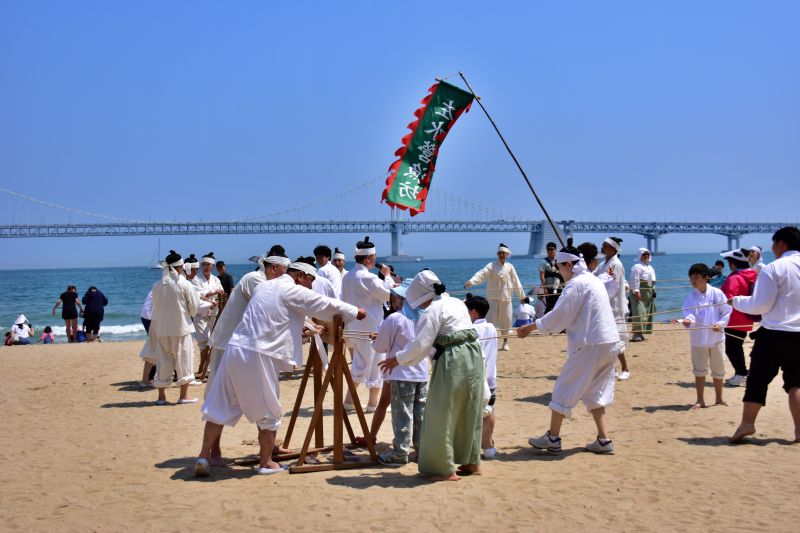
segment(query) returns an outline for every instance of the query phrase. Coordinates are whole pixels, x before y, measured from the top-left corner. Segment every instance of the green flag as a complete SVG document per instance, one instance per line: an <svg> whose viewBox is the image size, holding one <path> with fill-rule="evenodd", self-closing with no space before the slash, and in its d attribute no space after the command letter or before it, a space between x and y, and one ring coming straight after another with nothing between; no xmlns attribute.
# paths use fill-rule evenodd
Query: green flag
<svg viewBox="0 0 800 533"><path fill-rule="evenodd" d="M468 111L474 98L473 94L441 80L429 88L429 94L421 101L423 105L414 113L416 120L407 126L412 131L403 138L401 147L394 154L399 157L389 168L390 174L386 181L386 187L381 197L388 205L402 209L409 209L412 216L425 210L425 205L440 147L450 129L463 112Z"/></svg>

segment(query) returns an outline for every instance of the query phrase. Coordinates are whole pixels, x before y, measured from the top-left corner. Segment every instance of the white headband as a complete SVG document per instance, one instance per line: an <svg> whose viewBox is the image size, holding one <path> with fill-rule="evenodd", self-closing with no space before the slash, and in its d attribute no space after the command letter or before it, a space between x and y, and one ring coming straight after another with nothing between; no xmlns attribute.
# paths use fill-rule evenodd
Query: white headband
<svg viewBox="0 0 800 533"><path fill-rule="evenodd" d="M560 251L556 253L556 262L558 263L577 262L581 260L583 256L576 256L572 254L567 252Z"/></svg>
<svg viewBox="0 0 800 533"><path fill-rule="evenodd" d="M355 256L363 256L376 255L376 249L374 246L370 248L365 248L361 249L357 248L355 250Z"/></svg>
<svg viewBox="0 0 800 533"><path fill-rule="evenodd" d="M497 251L498 253L503 252L504 252L510 255L511 254L511 250L508 248L504 246L500 246Z"/></svg>
<svg viewBox="0 0 800 533"><path fill-rule="evenodd" d="M176 268L184 265L184 261L182 258L177 261L168 265L170 267Z"/></svg>
<svg viewBox="0 0 800 533"><path fill-rule="evenodd" d="M339 252L337 252L333 254L332 259L340 259L344 260L346 259L343 253Z"/></svg>
<svg viewBox="0 0 800 533"><path fill-rule="evenodd" d="M756 245L753 246L748 249L752 252L756 252L760 254L764 252L763 251L761 247Z"/></svg>
<svg viewBox="0 0 800 533"><path fill-rule="evenodd" d="M208 257L203 257L201 261L201 263L214 265L215 263L215 262L214 258Z"/></svg>
<svg viewBox="0 0 800 533"><path fill-rule="evenodd" d="M291 262L288 257L276 256L267 256L263 258L263 261L271 264L275 264L284 266L288 267Z"/></svg>
<svg viewBox="0 0 800 533"><path fill-rule="evenodd" d="M604 243L607 244L613 248L618 252L620 252L621 248L621 244L617 242L609 237L604 240Z"/></svg>
<svg viewBox="0 0 800 533"><path fill-rule="evenodd" d="M315 268L308 263L300 262L292 262L288 268L292 270L297 270L312 276L316 278L317 272Z"/></svg>

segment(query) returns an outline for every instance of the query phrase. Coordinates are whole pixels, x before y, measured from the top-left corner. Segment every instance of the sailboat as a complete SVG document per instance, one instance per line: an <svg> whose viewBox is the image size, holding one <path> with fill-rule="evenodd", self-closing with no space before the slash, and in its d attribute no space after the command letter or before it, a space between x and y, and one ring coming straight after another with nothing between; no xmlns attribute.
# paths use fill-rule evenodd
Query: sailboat
<svg viewBox="0 0 800 533"><path fill-rule="evenodd" d="M153 256L151 259L149 269L152 270L162 270L161 260L160 239L159 237L157 246Z"/></svg>

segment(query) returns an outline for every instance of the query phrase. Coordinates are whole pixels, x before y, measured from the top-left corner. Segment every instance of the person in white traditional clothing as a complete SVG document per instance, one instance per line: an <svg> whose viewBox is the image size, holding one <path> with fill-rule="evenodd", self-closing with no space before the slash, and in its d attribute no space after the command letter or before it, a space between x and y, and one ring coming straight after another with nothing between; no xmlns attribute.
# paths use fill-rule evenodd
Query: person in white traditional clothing
<svg viewBox="0 0 800 533"><path fill-rule="evenodd" d="M755 245L749 248L748 262L749 262L752 269L759 273L760 273L764 265L762 257L763 251L760 246Z"/></svg>
<svg viewBox="0 0 800 533"><path fill-rule="evenodd" d="M751 355L750 365L743 402L742 416L740 424L730 439L733 444L756 432L755 423L761 408L765 406L769 384L782 371L783 387L788 396L789 409L794 423L794 443L800 443L800 228L789 226L780 229L772 235L772 250L777 260L764 266L756 281L751 296L734 296L727 301L735 310L752 315L761 315L761 327L750 335L755 339Z"/></svg>
<svg viewBox="0 0 800 533"><path fill-rule="evenodd" d="M403 313L416 321L415 338L394 356L380 363L381 370L388 373L399 365L412 366L427 358L432 347L436 350L424 417L418 459L418 472L431 481L458 481L458 474L467 475L480 473L484 380L484 361L477 334L464 302L446 294L444 285L432 271L426 269L416 275L407 288Z"/></svg>
<svg viewBox="0 0 800 533"><path fill-rule="evenodd" d="M389 268L385 265L380 269L385 278L383 281L369 271L376 265L376 249L368 236L356 244L355 253L355 267L342 278L342 300L367 311L366 320L349 324L345 329L345 336L349 332L360 332L364 338L368 334L376 332L384 317L383 306L390 298L390 289L394 286ZM382 388L383 382L378 363L384 359L385 354L375 352L372 342L369 338L359 339L347 337L346 341L352 355L351 373L356 386L364 383L369 390L368 401L365 411L370 414L376 409ZM353 410L355 406L349 392L344 402L346 410Z"/></svg>
<svg viewBox="0 0 800 533"><path fill-rule="evenodd" d="M691 265L688 274L693 290L685 297L683 305L683 318L677 321L683 324L690 332L691 358L697 396L696 403L692 406L692 410L705 408L704 393L706 377L710 366L716 396L715 405L727 405L723 399L723 379L725 375L724 354L724 329L727 325L733 308L726 303L727 298L722 291L708 284L711 274L709 267L701 262Z"/></svg>
<svg viewBox="0 0 800 533"><path fill-rule="evenodd" d="M183 269L185 278L189 281L192 281L196 275L198 271L200 263L192 252L184 261Z"/></svg>
<svg viewBox="0 0 800 533"><path fill-rule="evenodd" d="M338 268L331 262L331 249L325 245L319 245L314 248L314 254L317 264L319 265L317 278L326 278L332 285L337 298L341 298L342 287L341 283L342 275Z"/></svg>
<svg viewBox="0 0 800 533"><path fill-rule="evenodd" d="M629 338L627 327L626 316L628 306L625 285L625 269L619 257L623 239L614 236L604 239L600 252L605 256L605 260L594 269L594 275L602 278L608 275L615 283L614 290L609 292L610 303L618 328L621 341L626 344ZM625 348L623 345L618 355L621 366L620 372L616 376L621 380L626 380L630 378L630 373L625 354Z"/></svg>
<svg viewBox="0 0 800 533"><path fill-rule="evenodd" d="M337 269L342 277L348 272L345 268L346 260L345 256L337 247L334 251L331 262Z"/></svg>
<svg viewBox="0 0 800 533"><path fill-rule="evenodd" d="M195 474L202 477L209 474L212 447L221 433L223 425L235 425L242 415L259 427L260 461L257 474L271 474L282 470L282 466L272 460L276 434L281 422L282 410L279 395L279 372L291 366L300 345L306 315L317 316L329 320L340 314L346 322L366 317L365 311L338 300L321 296L307 288L316 276L316 269L307 263L290 263L286 274L257 286L239 324L234 331L226 349L202 410L205 427L201 449L195 465Z"/></svg>
<svg viewBox="0 0 800 533"><path fill-rule="evenodd" d="M498 355L497 331L495 327L485 319L490 307L489 301L479 295L467 299L465 303L477 334L482 351L484 362L486 389L488 388L490 395L488 399L484 404L483 413L482 446L484 459L491 460L496 457L496 448L493 438L493 434L496 422L495 411L497 379L497 372L496 368Z"/></svg>
<svg viewBox="0 0 800 533"><path fill-rule="evenodd" d="M608 436L605 414L605 408L613 403L615 383L614 365L621 342L606 288L600 280L589 270L578 249L572 246L572 239L568 239L567 246L557 253L556 262L566 284L555 307L542 318L529 325L517 329L518 336L522 338L537 330L545 334L556 334L566 329L568 357L555 384L549 406L551 413L550 428L543 436L530 438L529 442L534 448L555 452L561 452L560 431L564 418L571 418L573 408L582 400L593 416L597 429L597 439L586 446L587 451L603 454L614 453L614 446Z"/></svg>
<svg viewBox="0 0 800 533"><path fill-rule="evenodd" d="M197 314L193 318L195 329L195 339L200 350L200 362L197 377L201 379L207 379L208 368L210 361L210 355L211 349L208 340L217 318L218 308L218 298L225 293L219 278L212 274L212 270L216 264L216 260L212 251L203 256L200 262L200 272L191 280L197 291L200 301Z"/></svg>
<svg viewBox="0 0 800 533"><path fill-rule="evenodd" d="M491 306L486 320L494 325L503 337L502 351L509 351L507 335L512 327L513 319L513 308L512 303L514 290L518 295L518 299L521 303L525 298L525 291L513 265L506 261L512 252L505 244L500 243L497 252L497 261L488 264L463 285L467 288L487 282L487 299Z"/></svg>
<svg viewBox="0 0 800 533"><path fill-rule="evenodd" d="M166 258L162 273L162 279L155 283L152 288L153 308L152 318L147 340L142 350L142 357L156 363L157 371L154 385L158 390L158 399L155 405L167 405L165 389L173 386L173 371L178 375L176 383L180 388L178 404L195 403L197 399L188 397L188 386L195 379L192 371L194 350L191 335L194 330L192 317L196 312L198 304L197 294L191 283L182 277L179 271L184 264L180 255L171 249Z"/></svg>
<svg viewBox="0 0 800 533"><path fill-rule="evenodd" d="M285 274L290 263L283 246L274 244L266 254L259 259L257 270L246 274L242 277L232 292L220 317L209 339L209 344L212 348L207 384L205 390L206 399L212 385L223 354L236 328L242 320L248 304L256 287L262 283L278 278ZM222 432L211 447L210 460L210 465L222 465L226 463L222 456L220 441Z"/></svg>
<svg viewBox="0 0 800 533"><path fill-rule="evenodd" d="M631 269L630 298L633 337L632 335L631 342L640 342L645 340L644 334L652 334L652 318L655 311L655 294L656 272L650 263L651 253L647 248L639 248L638 261Z"/></svg>

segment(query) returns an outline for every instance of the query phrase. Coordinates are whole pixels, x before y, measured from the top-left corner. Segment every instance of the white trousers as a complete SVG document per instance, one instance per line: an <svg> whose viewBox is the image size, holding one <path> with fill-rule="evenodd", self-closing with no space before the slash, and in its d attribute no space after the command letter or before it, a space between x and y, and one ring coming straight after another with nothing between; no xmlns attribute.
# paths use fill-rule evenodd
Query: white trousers
<svg viewBox="0 0 800 533"><path fill-rule="evenodd" d="M626 344L629 339L629 335L628 330L627 323L625 319L625 314L623 311L620 317L615 313L614 317L617 324L620 340ZM624 351L624 346L623 348L619 351Z"/></svg>
<svg viewBox="0 0 800 533"><path fill-rule="evenodd" d="M213 381L209 381L210 389L202 406L203 420L222 425L234 426L243 415L261 429L276 431L281 425L282 410L279 395L279 369L282 361L241 347L229 345L223 354Z"/></svg>
<svg viewBox="0 0 800 533"><path fill-rule="evenodd" d="M210 356L210 361L208 369L208 377L203 398L207 398L220 363L224 352L224 349L213 347Z"/></svg>
<svg viewBox="0 0 800 533"><path fill-rule="evenodd" d="M717 379L723 379L725 375L724 352L724 342L720 342L710 347L691 346L691 356L693 368L693 374L697 377L707 376L708 372L708 368L710 365L712 378Z"/></svg>
<svg viewBox="0 0 800 533"><path fill-rule="evenodd" d="M200 315L198 314L192 319L195 327L195 338L201 351L204 350L208 347L209 338L214 325L216 321L217 315L213 314L212 316Z"/></svg>
<svg viewBox="0 0 800 533"><path fill-rule="evenodd" d="M383 378L378 363L385 359L385 353L376 353L373 348L372 341L367 339L346 339L348 347L353 350L352 355L353 360L351 368L352 377L355 383L360 383L364 384L369 388L381 388L383 384Z"/></svg>
<svg viewBox="0 0 800 533"><path fill-rule="evenodd" d="M189 383L194 380L193 365L194 348L190 334L180 336L151 337L151 347L155 355L155 360L157 368L156 378L153 385L157 388L167 388L173 386L173 371L178 375L176 385L181 386Z"/></svg>
<svg viewBox="0 0 800 533"><path fill-rule="evenodd" d="M513 322L513 308L511 300L490 300L490 308L486 317L486 321L493 324L498 331L498 335L502 336L505 338L508 334Z"/></svg>
<svg viewBox="0 0 800 533"><path fill-rule="evenodd" d="M549 408L570 419L572 415L572 410L581 400L589 411L613 404L615 383L615 362L621 343L608 343L610 344L594 345L581 347L573 354L569 355L555 384Z"/></svg>

